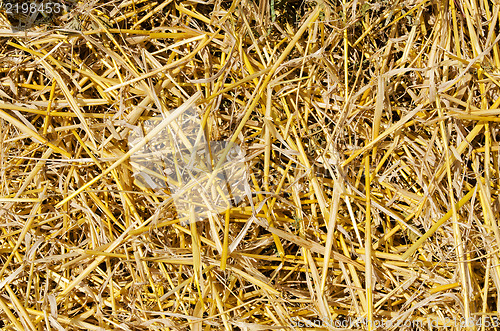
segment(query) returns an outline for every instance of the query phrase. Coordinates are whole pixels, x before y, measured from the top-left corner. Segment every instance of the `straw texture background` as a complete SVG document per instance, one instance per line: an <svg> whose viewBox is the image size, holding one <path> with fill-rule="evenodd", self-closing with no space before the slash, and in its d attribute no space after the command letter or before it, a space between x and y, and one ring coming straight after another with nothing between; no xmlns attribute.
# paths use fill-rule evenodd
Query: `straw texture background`
<svg viewBox="0 0 500 331"><path fill-rule="evenodd" d="M1 10L0 27L0 328L9 330L285 330L305 328L359 330L434 330L437 325L452 330L493 330L497 326L500 284L499 177L500 66L498 2L487 0L345 1L221 0L194 1L65 1L65 13L48 15L24 30L12 27L16 19ZM245 154L245 199L227 211L196 223L193 208L187 219L176 210L170 189L154 190L137 182L130 159L134 152L127 143L128 133L154 118L160 125L142 143L154 140L162 128L172 127L189 107L197 110L206 139L240 145Z"/></svg>

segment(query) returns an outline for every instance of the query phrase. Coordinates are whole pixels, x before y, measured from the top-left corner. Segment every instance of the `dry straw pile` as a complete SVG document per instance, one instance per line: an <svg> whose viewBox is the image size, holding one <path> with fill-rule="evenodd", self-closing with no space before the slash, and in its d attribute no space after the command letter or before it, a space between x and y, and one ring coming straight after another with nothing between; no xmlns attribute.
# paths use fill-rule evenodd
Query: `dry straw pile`
<svg viewBox="0 0 500 331"><path fill-rule="evenodd" d="M493 330L498 324L500 265L498 250L499 188L500 41L499 3L489 0L344 1L224 0L192 1L98 0L64 3L64 13L33 17L32 26L17 30L12 23L23 21L2 10L0 32L0 150L0 326L6 330L249 330L290 329L311 326L322 329L427 330L447 326L447 330ZM179 205L181 182L172 180L196 139L211 147L210 142L225 142L218 155L194 176L188 170L180 175L201 185L209 194L186 198ZM241 199L224 200L225 177L218 175L233 145L244 154ZM142 166L143 181L135 157L153 143L159 152L171 150L169 173ZM232 207L217 211L208 200L221 198ZM186 161L183 170L199 167L194 157ZM128 141L132 132L142 132L133 144ZM155 123L146 133L147 121Z"/></svg>

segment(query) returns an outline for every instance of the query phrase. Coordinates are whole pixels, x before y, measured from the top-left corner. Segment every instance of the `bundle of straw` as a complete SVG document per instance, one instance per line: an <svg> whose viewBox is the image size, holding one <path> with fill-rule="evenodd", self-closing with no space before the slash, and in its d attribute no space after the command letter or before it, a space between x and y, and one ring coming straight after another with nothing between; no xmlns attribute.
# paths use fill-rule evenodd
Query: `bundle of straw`
<svg viewBox="0 0 500 331"><path fill-rule="evenodd" d="M17 26L4 5L0 13L0 170L0 328L7 330L220 330L321 329L330 330L495 330L500 328L499 191L500 38L499 3L487 0L345 1L222 0L158 1L52 1L64 5L61 14L34 13L29 25Z"/></svg>

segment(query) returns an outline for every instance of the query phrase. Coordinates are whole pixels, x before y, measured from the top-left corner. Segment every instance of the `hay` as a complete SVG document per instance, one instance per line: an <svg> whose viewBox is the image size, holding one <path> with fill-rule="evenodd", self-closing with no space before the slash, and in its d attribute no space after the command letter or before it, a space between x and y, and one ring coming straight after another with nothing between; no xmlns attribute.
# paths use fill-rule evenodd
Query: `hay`
<svg viewBox="0 0 500 331"><path fill-rule="evenodd" d="M61 1L65 10L59 14L31 16L24 29L13 26L29 19L1 11L0 192L0 326L6 330L78 329L91 330L247 330L290 329L429 330L434 328L492 330L498 327L500 277L499 244L499 109L500 101L499 4L489 1L292 1Z"/></svg>

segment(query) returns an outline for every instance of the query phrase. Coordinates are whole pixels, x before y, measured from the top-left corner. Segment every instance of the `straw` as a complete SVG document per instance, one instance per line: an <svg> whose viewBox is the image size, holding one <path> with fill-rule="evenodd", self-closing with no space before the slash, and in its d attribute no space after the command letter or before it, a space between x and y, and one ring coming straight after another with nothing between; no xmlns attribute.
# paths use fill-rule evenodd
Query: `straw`
<svg viewBox="0 0 500 331"><path fill-rule="evenodd" d="M430 330L448 325L447 330L497 330L500 269L498 216L500 209L500 91L499 4L489 0L465 1L300 1L294 0L194 1L162 0L72 1L53 0L64 5L63 13L38 13L32 26L22 29L11 24L25 18L7 13L6 0L0 9L0 277L0 328L7 330L383 330Z"/></svg>

